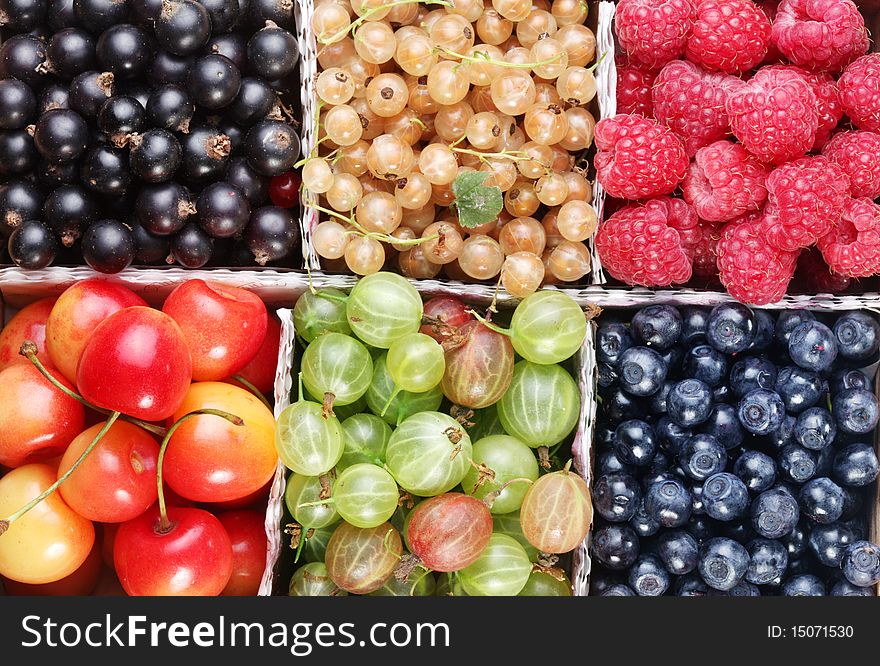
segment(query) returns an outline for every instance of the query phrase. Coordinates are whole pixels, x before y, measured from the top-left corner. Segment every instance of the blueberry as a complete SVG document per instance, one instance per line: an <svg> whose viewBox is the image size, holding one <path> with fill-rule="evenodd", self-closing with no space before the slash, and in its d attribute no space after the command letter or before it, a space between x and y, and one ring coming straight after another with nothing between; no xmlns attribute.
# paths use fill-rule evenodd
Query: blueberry
<svg viewBox="0 0 880 666"><path fill-rule="evenodd" d="M799 505L802 514L811 519L816 523L825 524L838 520L842 514L844 506L844 494L842 488L826 477L819 477L806 482L801 488L799 496Z"/></svg>
<svg viewBox="0 0 880 666"><path fill-rule="evenodd" d="M861 587L853 585L845 580L838 580L833 586L830 591L830 596L839 596L872 597L876 596L873 589L868 587Z"/></svg>
<svg viewBox="0 0 880 666"><path fill-rule="evenodd" d="M847 526L852 530L856 536L857 540L865 540L867 537L867 526L865 516L861 516L844 521Z"/></svg>
<svg viewBox="0 0 880 666"><path fill-rule="evenodd" d="M666 378L667 372L667 366L658 352L646 347L632 347L621 354L619 361L619 381L624 390L635 396L649 396L656 392Z"/></svg>
<svg viewBox="0 0 880 666"><path fill-rule="evenodd" d="M616 429L615 427L604 424L599 427L595 436L595 440L597 447L603 448L613 448Z"/></svg>
<svg viewBox="0 0 880 666"><path fill-rule="evenodd" d="M664 533L658 537L657 546L657 554L670 574L683 575L696 569L699 559L699 545L692 535L683 530L671 530Z"/></svg>
<svg viewBox="0 0 880 666"><path fill-rule="evenodd" d="M690 346L704 343L706 340L706 334L709 318L710 311L706 308L693 306L682 307L680 311L682 320L681 343Z"/></svg>
<svg viewBox="0 0 880 666"><path fill-rule="evenodd" d="M865 373L860 370L843 368L834 372L829 384L829 389L832 394L838 393L846 389L853 388L868 390L872 390L872 385L871 381Z"/></svg>
<svg viewBox="0 0 880 666"><path fill-rule="evenodd" d="M839 482L849 486L861 487L869 484L875 480L880 472L880 463L873 447L863 443L853 443L839 450L834 457L832 467L834 476Z"/></svg>
<svg viewBox="0 0 880 666"><path fill-rule="evenodd" d="M709 592L709 588L700 576L696 573L692 573L681 577L677 580L674 589L675 596L686 597L698 597L707 596Z"/></svg>
<svg viewBox="0 0 880 666"><path fill-rule="evenodd" d="M747 549L750 559L745 577L746 581L758 585L766 585L780 579L786 572L789 557L786 548L780 541L760 538L748 542Z"/></svg>
<svg viewBox="0 0 880 666"><path fill-rule="evenodd" d="M849 360L862 361L868 359L877 352L880 347L880 327L874 317L862 312L849 312L839 317L833 327L833 334L838 344L840 356Z"/></svg>
<svg viewBox="0 0 880 666"><path fill-rule="evenodd" d="M777 368L766 356L750 356L738 360L731 368L729 379L730 387L733 393L740 398L752 390L760 388L771 390L775 388L777 376Z"/></svg>
<svg viewBox="0 0 880 666"><path fill-rule="evenodd" d="M762 596L758 587L744 580L743 580L728 591L723 591L712 589L710 589L708 596L748 597L758 597Z"/></svg>
<svg viewBox="0 0 880 666"><path fill-rule="evenodd" d="M661 525L653 518L646 508L644 498L642 498L637 510L628 523L640 538L646 538L654 535L661 529Z"/></svg>
<svg viewBox="0 0 880 666"><path fill-rule="evenodd" d="M648 402L649 408L653 414L666 414L668 410L667 398L671 389L675 384L675 382L667 379L657 391L649 398Z"/></svg>
<svg viewBox="0 0 880 666"><path fill-rule="evenodd" d="M667 416L659 419L655 427L655 431L657 435L660 445L664 450L673 455L677 455L679 451L684 444L692 435L691 431L680 426Z"/></svg>
<svg viewBox="0 0 880 666"><path fill-rule="evenodd" d="M607 597L632 597L636 596L635 592L627 585L620 583L615 583L606 587L598 596Z"/></svg>
<svg viewBox="0 0 880 666"><path fill-rule="evenodd" d="M829 446L823 449L816 454L817 463L816 468L816 476L825 476L830 477L832 473L833 458L835 453L834 447Z"/></svg>
<svg viewBox="0 0 880 666"><path fill-rule="evenodd" d="M675 477L656 482L650 485L645 495L644 503L646 512L653 521L666 528L678 527L685 524L689 520L692 509L692 496L683 482Z"/></svg>
<svg viewBox="0 0 880 666"><path fill-rule="evenodd" d="M804 447L813 450L821 450L834 442L837 429L833 417L827 409L819 407L812 407L799 414L795 427L795 438Z"/></svg>
<svg viewBox="0 0 880 666"><path fill-rule="evenodd" d="M611 366L616 366L621 354L634 345L627 326L621 323L606 323L599 327L596 334L596 355L599 362L606 363Z"/></svg>
<svg viewBox="0 0 880 666"><path fill-rule="evenodd" d="M621 462L631 465L640 466L646 466L650 464L658 448L656 436L652 427L646 422L636 419L621 422L615 431L614 450Z"/></svg>
<svg viewBox="0 0 880 666"><path fill-rule="evenodd" d="M817 576L810 574L802 574L793 576L784 582L781 590L782 596L810 596L814 597L826 595L826 589L824 583Z"/></svg>
<svg viewBox="0 0 880 666"><path fill-rule="evenodd" d="M618 472L600 475L596 480L592 495L594 507L601 517L613 522L625 522L634 516L639 507L641 496L641 491L638 483L635 478L625 473Z"/></svg>
<svg viewBox="0 0 880 666"><path fill-rule="evenodd" d="M873 430L878 421L878 400L871 392L861 389L847 389L833 396L832 401L832 412L839 428L842 432L850 434L865 434Z"/></svg>
<svg viewBox="0 0 880 666"><path fill-rule="evenodd" d="M845 577L851 584L862 587L868 587L880 583L880 547L867 541L858 541L849 546L844 553L841 565Z"/></svg>
<svg viewBox="0 0 880 666"><path fill-rule="evenodd" d="M592 556L609 569L616 570L628 569L635 561L639 555L640 545L638 537L629 526L620 524L609 524L601 527L594 534L591 545Z"/></svg>
<svg viewBox="0 0 880 666"><path fill-rule="evenodd" d="M708 477L703 484L703 501L706 513L715 520L728 521L736 520L744 515L749 506L749 496L747 487L737 476L725 472L721 472Z"/></svg>
<svg viewBox="0 0 880 666"><path fill-rule="evenodd" d="M679 461L686 475L695 480L702 481L714 474L724 470L727 463L727 451L716 438L705 434L698 434L689 438L679 450Z"/></svg>
<svg viewBox="0 0 880 666"><path fill-rule="evenodd" d="M713 521L707 516L703 515L693 515L684 528L700 542L702 542L715 536L716 532Z"/></svg>
<svg viewBox="0 0 880 666"><path fill-rule="evenodd" d="M597 458L596 468L599 474L604 474L612 472L623 472L629 474L634 473L634 467L623 463L619 460L613 450L607 450L600 453Z"/></svg>
<svg viewBox="0 0 880 666"><path fill-rule="evenodd" d="M778 539L790 533L796 527L800 514L798 504L793 496L788 491L777 488L762 492L752 503L751 510L752 527L760 536L770 539Z"/></svg>
<svg viewBox="0 0 880 666"><path fill-rule="evenodd" d="M745 515L743 520L736 520L728 522L720 522L719 536L724 536L740 543L745 544L758 537L751 525L748 517Z"/></svg>
<svg viewBox="0 0 880 666"><path fill-rule="evenodd" d="M642 308L632 317L632 330L635 338L641 343L659 350L664 350L670 348L679 340L682 330L682 318L677 309L668 305L654 305Z"/></svg>
<svg viewBox="0 0 880 666"><path fill-rule="evenodd" d="M756 322L756 328L754 340L748 349L750 351L763 351L769 348L773 342L775 334L775 321L771 314L765 310L753 310Z"/></svg>
<svg viewBox="0 0 880 666"><path fill-rule="evenodd" d="M692 514L705 514L705 508L702 497L703 491L703 485L698 483L692 485L690 489L692 501Z"/></svg>
<svg viewBox="0 0 880 666"><path fill-rule="evenodd" d="M765 389L755 389L743 396L738 405L738 418L745 429L754 434L761 435L768 435L781 425L785 415L785 407L782 399L776 392Z"/></svg>
<svg viewBox="0 0 880 666"><path fill-rule="evenodd" d="M789 534L784 536L780 540L786 548L790 559L800 558L806 551L808 546L807 535L807 531L804 527L804 523L798 523L795 527Z"/></svg>
<svg viewBox="0 0 880 666"><path fill-rule="evenodd" d="M612 366L601 361L598 365L598 374L597 383L600 388L608 388L614 386L617 381L618 377L616 369Z"/></svg>
<svg viewBox="0 0 880 666"><path fill-rule="evenodd" d="M795 432L796 418L787 414L779 428L768 436L765 441L774 449L779 450L790 444L797 444L795 437Z"/></svg>
<svg viewBox="0 0 880 666"><path fill-rule="evenodd" d="M759 451L750 450L744 452L736 461L734 465L734 472L744 483L747 489L755 493L760 493L770 488L776 480L776 465L771 457Z"/></svg>
<svg viewBox="0 0 880 666"><path fill-rule="evenodd" d="M680 372L682 361L684 357L684 351L680 346L675 346L660 352L661 357L666 365L667 369L667 377L677 376Z"/></svg>
<svg viewBox="0 0 880 666"><path fill-rule="evenodd" d="M723 403L730 402L734 397L728 385L725 384L714 388L713 391L713 400L717 403Z"/></svg>
<svg viewBox="0 0 880 666"><path fill-rule="evenodd" d="M791 359L800 367L819 372L827 369L832 365L838 354L838 346L833 333L827 326L817 321L803 322L792 331L789 337L788 348Z"/></svg>
<svg viewBox="0 0 880 666"><path fill-rule="evenodd" d="M708 345L699 345L691 349L684 354L682 370L685 377L697 378L713 388L722 383L727 373L727 361L724 355Z"/></svg>
<svg viewBox="0 0 880 666"><path fill-rule="evenodd" d="M785 310L780 313L777 319L775 329L775 335L778 342L786 348L788 347L789 338L792 332L802 323L816 320L815 316L812 312L805 310Z"/></svg>
<svg viewBox="0 0 880 666"><path fill-rule="evenodd" d="M672 463L669 457L661 451L658 451L651 460L644 473L649 477L669 472Z"/></svg>
<svg viewBox="0 0 880 666"><path fill-rule="evenodd" d="M714 406L707 420L699 428L700 432L714 437L728 450L734 449L742 444L744 436L744 432L738 418L736 408L731 405L721 403Z"/></svg>
<svg viewBox="0 0 880 666"><path fill-rule="evenodd" d="M815 476L817 469L817 461L815 455L811 452L796 444L788 444L781 450L777 459L779 469L783 478L796 483L804 483Z"/></svg>
<svg viewBox="0 0 880 666"><path fill-rule="evenodd" d="M730 590L742 580L747 570L749 562L749 555L745 548L740 544L728 538L722 537L716 537L709 540L702 545L700 550L699 571L704 581L712 588L724 591Z"/></svg>
<svg viewBox="0 0 880 666"><path fill-rule="evenodd" d="M840 522L833 522L826 524L813 526L808 537L808 544L810 549L820 563L825 566L839 569L846 549L853 543L857 541L855 534L848 526Z"/></svg>
<svg viewBox="0 0 880 666"><path fill-rule="evenodd" d="M745 350L754 342L757 326L755 316L751 309L739 303L727 303L716 306L709 315L706 334L708 343L719 351L728 354L735 354Z"/></svg>
<svg viewBox="0 0 880 666"><path fill-rule="evenodd" d="M662 596L670 586L671 579L660 558L652 554L646 554L639 557L630 570L628 578L628 583L638 596Z"/></svg>
<svg viewBox="0 0 880 666"><path fill-rule="evenodd" d="M624 389L617 387L606 393L602 404L606 417L610 422L615 423L628 419L637 418L643 415L645 411L643 403L635 397L625 391Z"/></svg>
<svg viewBox="0 0 880 666"><path fill-rule="evenodd" d="M780 395L785 405L786 411L792 414L797 414L804 410L817 404L823 393L823 383L821 378L816 372L800 368L796 366L785 366L778 371L775 387L776 392Z"/></svg>
<svg viewBox="0 0 880 666"><path fill-rule="evenodd" d="M841 516L841 520L849 521L859 516L864 503L864 495L860 489L846 486L840 486L844 493L844 508Z"/></svg>
<svg viewBox="0 0 880 666"><path fill-rule="evenodd" d="M675 384L670 391L667 397L667 408L669 417L682 427L689 428L701 424L708 419L712 409L713 401L712 391L708 385L697 379L686 379Z"/></svg>

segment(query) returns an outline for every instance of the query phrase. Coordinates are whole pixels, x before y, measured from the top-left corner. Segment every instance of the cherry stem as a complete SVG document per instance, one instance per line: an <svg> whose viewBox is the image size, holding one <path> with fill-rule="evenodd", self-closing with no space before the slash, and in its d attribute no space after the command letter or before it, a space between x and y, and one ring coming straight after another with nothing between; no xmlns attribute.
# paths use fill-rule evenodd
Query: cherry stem
<svg viewBox="0 0 880 666"><path fill-rule="evenodd" d="M271 411L273 408L262 392L252 383L240 375L234 375L230 378L243 385Z"/></svg>
<svg viewBox="0 0 880 666"><path fill-rule="evenodd" d="M29 340L25 340L21 346L18 354L27 358L52 385L68 396L76 400L90 409L106 415L113 414L112 410L98 407L67 387L50 373L38 358L36 344ZM120 414L119 418L138 426L158 436L164 436L166 432L164 428L129 416Z"/></svg>
<svg viewBox="0 0 880 666"><path fill-rule="evenodd" d="M76 461L55 482L39 495L17 511L8 518L4 520L0 521L0 536L16 521L56 491L70 476L80 465L94 449L100 441L122 414L119 412L112 412L110 417Z"/></svg>
<svg viewBox="0 0 880 666"><path fill-rule="evenodd" d="M172 525L168 518L163 485L163 463L167 448L174 433L182 424L193 417L205 415L213 415L223 418L236 426L244 426L244 422L240 417L225 411L214 409L200 409L189 413L181 417L170 427L161 444L157 464L157 485L160 516L159 533L168 532Z"/></svg>
<svg viewBox="0 0 880 666"><path fill-rule="evenodd" d="M468 309L467 312L472 315L481 323L486 327L495 332L509 337L513 337L511 331L502 328L498 326L479 314L479 313L472 309Z"/></svg>

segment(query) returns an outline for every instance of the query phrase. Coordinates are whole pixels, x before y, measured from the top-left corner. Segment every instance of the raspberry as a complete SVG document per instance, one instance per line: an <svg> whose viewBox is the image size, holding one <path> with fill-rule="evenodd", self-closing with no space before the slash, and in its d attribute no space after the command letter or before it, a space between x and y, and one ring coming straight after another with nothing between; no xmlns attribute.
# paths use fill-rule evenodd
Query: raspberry
<svg viewBox="0 0 880 666"><path fill-rule="evenodd" d="M829 267L836 273L854 278L871 276L880 272L880 206L865 198L847 200L843 210L843 214L828 234L819 239L818 246Z"/></svg>
<svg viewBox="0 0 880 666"><path fill-rule="evenodd" d="M866 197L872 199L880 198L880 135L873 132L861 131L847 131L836 134L824 148L822 154L839 167L847 174L850 184L850 193L855 197Z"/></svg>
<svg viewBox="0 0 880 666"><path fill-rule="evenodd" d="M811 70L840 71L856 58L866 53L869 47L869 39L863 18L853 0L783 0L778 7L772 30L773 40L790 62Z"/></svg>
<svg viewBox="0 0 880 666"><path fill-rule="evenodd" d="M695 14L692 0L620 0L617 5L615 23L619 44L631 58L653 69L658 69L670 61L679 58L683 53L692 27Z"/></svg>
<svg viewBox="0 0 880 666"><path fill-rule="evenodd" d="M759 210L767 197L766 181L769 171L763 164L740 145L729 141L718 141L698 151L688 170L682 185L684 199L694 206L700 218L713 222L725 222L741 216L753 210Z"/></svg>
<svg viewBox="0 0 880 666"><path fill-rule="evenodd" d="M732 297L745 303L759 305L776 302L784 296L795 269L798 253L781 251L769 246L764 239L764 228L760 213L754 213L726 225L716 246L717 262L721 281Z"/></svg>
<svg viewBox="0 0 880 666"><path fill-rule="evenodd" d="M798 259L794 281L797 290L808 293L826 293L837 294L846 291L851 284L852 278L842 275L831 270L817 248L812 248L802 252Z"/></svg>
<svg viewBox="0 0 880 666"><path fill-rule="evenodd" d="M611 196L626 199L641 199L671 193L683 179L688 165L688 159L681 141L666 127L652 120L636 114L621 114L602 120L595 127L595 144L598 150L595 159L598 180Z"/></svg>
<svg viewBox="0 0 880 666"><path fill-rule="evenodd" d="M816 98L819 121L815 142L812 150L820 150L827 142L843 116L843 109L835 80L829 74L822 72L809 72L794 65L774 65L766 69L771 69L796 72L802 76L811 87Z"/></svg>
<svg viewBox="0 0 880 666"><path fill-rule="evenodd" d="M626 56L618 56L616 60L617 80L616 96L618 113L635 114L640 114L648 117L652 117L652 108L651 91L657 72L644 67L636 63L632 63Z"/></svg>
<svg viewBox="0 0 880 666"><path fill-rule="evenodd" d="M756 4L772 23L775 18L778 8L779 0L759 0ZM767 45L767 52L763 62L767 64L777 63L781 61L783 57L771 35L771 38Z"/></svg>
<svg viewBox="0 0 880 666"><path fill-rule="evenodd" d="M688 61L678 60L667 64L656 77L652 93L654 117L661 123L666 124L684 143L687 154L691 157L699 149L730 134L730 125L725 106L728 90L740 81L726 74L706 72Z"/></svg>
<svg viewBox="0 0 880 666"><path fill-rule="evenodd" d="M812 245L821 237L828 233L840 217L842 209L849 196L849 179L843 171L823 156L801 158L778 167L767 177L768 201L764 209L766 240L780 250L792 251Z"/></svg>
<svg viewBox="0 0 880 666"><path fill-rule="evenodd" d="M770 66L760 69L748 82L732 87L728 94L726 108L733 132L747 150L763 161L778 164L804 155L814 144L819 121L816 97L807 81L796 72Z"/></svg>
<svg viewBox="0 0 880 666"><path fill-rule="evenodd" d="M707 70L735 74L750 70L762 62L766 55L771 36L771 23L765 14L750 0L699 0L696 9L696 19L685 52L687 58Z"/></svg>
<svg viewBox="0 0 880 666"><path fill-rule="evenodd" d="M699 241L693 248L693 276L705 280L715 280L718 276L718 272L716 252L716 246L721 234L721 229L720 225L701 219L699 221L700 237Z"/></svg>
<svg viewBox="0 0 880 666"><path fill-rule="evenodd" d="M651 287L685 283L691 278L691 256L682 243L682 233L688 234L698 223L695 213L684 201L663 197L623 207L601 224L594 241L603 265L613 277L631 285L639 285Z"/></svg>
<svg viewBox="0 0 880 666"><path fill-rule="evenodd" d="M872 53L858 59L848 66L838 81L837 87L844 111L847 115L859 129L875 131L880 131L880 53Z"/></svg>

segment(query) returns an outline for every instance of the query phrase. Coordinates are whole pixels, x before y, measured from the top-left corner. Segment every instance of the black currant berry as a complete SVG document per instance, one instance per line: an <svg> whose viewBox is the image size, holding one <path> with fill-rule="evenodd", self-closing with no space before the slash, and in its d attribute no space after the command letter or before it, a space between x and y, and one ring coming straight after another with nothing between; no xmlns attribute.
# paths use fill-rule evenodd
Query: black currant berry
<svg viewBox="0 0 880 666"><path fill-rule="evenodd" d="M184 174L187 179L194 182L202 182L221 179L231 151L231 145L229 137L210 127L200 126L192 129L183 142L183 164Z"/></svg>
<svg viewBox="0 0 880 666"><path fill-rule="evenodd" d="M97 118L98 128L105 134L116 147L122 147L127 144L130 135L141 131L145 125L146 119L146 111L136 98L124 95L118 95L106 100L99 111Z"/></svg>
<svg viewBox="0 0 880 666"><path fill-rule="evenodd" d="M39 156L35 148L33 139L29 133L22 129L0 131L0 176L9 176L22 175L33 170L39 161Z"/></svg>
<svg viewBox="0 0 880 666"><path fill-rule="evenodd" d="M224 34L215 34L208 43L205 48L205 53L221 55L228 58L242 71L246 68L246 57L247 39L241 32L232 32Z"/></svg>
<svg viewBox="0 0 880 666"><path fill-rule="evenodd" d="M162 10L154 25L156 37L161 47L174 54L183 56L195 53L206 44L211 34L211 24L210 17L206 8L193 0L168 0L163 3Z"/></svg>
<svg viewBox="0 0 880 666"><path fill-rule="evenodd" d="M16 78L34 87L39 85L42 78L48 73L48 69L44 63L46 59L46 49L43 41L36 37L25 35L15 35L4 42L0 47L0 79L7 78Z"/></svg>
<svg viewBox="0 0 880 666"><path fill-rule="evenodd" d="M128 24L119 24L107 29L98 39L95 51L98 62L102 69L113 72L119 79L133 79L144 75L148 69L152 58L152 49L146 33L142 28Z"/></svg>
<svg viewBox="0 0 880 666"><path fill-rule="evenodd" d="M46 0L1 0L0 5L0 26L11 33L29 32L45 21L47 10Z"/></svg>
<svg viewBox="0 0 880 666"><path fill-rule="evenodd" d="M213 126L217 132L228 137L230 144L230 155L238 155L241 151L244 144L246 133L246 129L238 125L225 115L217 119Z"/></svg>
<svg viewBox="0 0 880 666"><path fill-rule="evenodd" d="M289 210L274 206L265 206L254 211L244 235L244 240L248 248L252 253L257 264L263 266L270 262L276 261L286 258L298 249L300 240L298 224Z"/></svg>
<svg viewBox="0 0 880 666"><path fill-rule="evenodd" d="M96 116L104 102L113 95L115 78L112 72L99 72L91 70L74 77L70 84L68 101L70 108L76 111L86 118L91 118Z"/></svg>
<svg viewBox="0 0 880 666"><path fill-rule="evenodd" d="M236 187L224 182L216 182L204 188L197 199L196 206L199 222L203 230L214 238L227 238L237 235L247 224L250 217L250 208L244 193Z"/></svg>
<svg viewBox="0 0 880 666"><path fill-rule="evenodd" d="M238 94L225 111L226 116L240 126L248 127L267 116L278 102L278 97L274 90L262 79L251 77L246 77L242 80Z"/></svg>
<svg viewBox="0 0 880 666"><path fill-rule="evenodd" d="M170 240L168 237L156 236L151 234L138 224L131 225L136 248L135 259L136 263L152 265L165 263L170 253Z"/></svg>
<svg viewBox="0 0 880 666"><path fill-rule="evenodd" d="M26 220L39 219L40 211L42 206L44 195L40 187L30 182L21 180L12 180L0 186L0 236L7 237L17 227Z"/></svg>
<svg viewBox="0 0 880 666"><path fill-rule="evenodd" d="M40 221L29 220L24 222L12 232L8 242L8 250L11 260L19 267L31 270L41 269L50 265L55 258L58 250L58 242L51 230Z"/></svg>
<svg viewBox="0 0 880 666"><path fill-rule="evenodd" d="M224 56L213 54L198 58L189 72L188 81L188 89L197 107L201 109L214 110L222 108L230 104L238 94L241 83L241 74L233 62Z"/></svg>
<svg viewBox="0 0 880 666"><path fill-rule="evenodd" d="M209 236L195 223L189 223L174 236L171 242L171 254L176 261L186 268L200 268L210 261L214 246L214 239Z"/></svg>
<svg viewBox="0 0 880 666"><path fill-rule="evenodd" d="M37 101L37 116L41 115L53 109L69 109L69 85L57 82L52 82L44 87L40 90Z"/></svg>
<svg viewBox="0 0 880 666"><path fill-rule="evenodd" d="M110 219L96 221L85 230L82 239L82 255L88 265L96 271L109 274L118 273L130 265L135 258L136 246L134 237L130 229L119 221Z"/></svg>
<svg viewBox="0 0 880 666"><path fill-rule="evenodd" d="M53 163L43 160L37 165L35 172L37 180L43 185L49 188L54 188L61 185L79 183L80 166L78 161L73 161L61 163Z"/></svg>
<svg viewBox="0 0 880 666"><path fill-rule="evenodd" d="M79 24L74 11L73 0L48 0L47 5L47 10L48 26L51 32L56 32L69 27L77 27Z"/></svg>
<svg viewBox="0 0 880 666"><path fill-rule="evenodd" d="M81 178L86 187L102 194L118 196L124 194L128 187L131 179L127 157L125 153L108 145L104 145L93 148L88 152L83 160L81 168Z"/></svg>
<svg viewBox="0 0 880 666"><path fill-rule="evenodd" d="M219 34L230 31L235 26L239 19L241 10L238 0L200 0L200 2L206 9L210 17L211 27L213 34Z"/></svg>
<svg viewBox="0 0 880 666"><path fill-rule="evenodd" d="M95 221L98 216L98 208L94 197L79 185L62 185L51 192L47 197L43 207L42 219L61 240L64 246L69 247L80 237L83 229Z"/></svg>
<svg viewBox="0 0 880 666"><path fill-rule="evenodd" d="M146 185L141 188L136 199L135 210L139 224L152 234L166 236L178 232L186 223L190 216L196 213L191 194L185 186L175 182L167 182L156 184Z"/></svg>
<svg viewBox="0 0 880 666"><path fill-rule="evenodd" d="M262 120L256 124L248 131L245 141L244 149L249 165L259 173L268 176L277 176L291 169L299 156L300 150L300 141L292 127L288 124L277 120Z"/></svg>
<svg viewBox="0 0 880 666"><path fill-rule="evenodd" d="M268 21L265 27L255 33L247 43L247 56L250 70L266 80L272 80L284 78L294 71L298 60L298 50L296 38L289 32Z"/></svg>
<svg viewBox="0 0 880 666"><path fill-rule="evenodd" d="M130 6L135 22L151 29L155 20L159 18L162 10L163 0L129 0Z"/></svg>
<svg viewBox="0 0 880 666"><path fill-rule="evenodd" d="M189 70L195 60L194 56L178 56L162 50L155 54L147 79L154 85L171 84L186 87Z"/></svg>
<svg viewBox="0 0 880 666"><path fill-rule="evenodd" d="M225 174L225 181L237 187L245 194L251 207L256 207L266 201L268 195L269 179L255 172L248 164L246 158L236 157L230 161Z"/></svg>
<svg viewBox="0 0 880 666"><path fill-rule="evenodd" d="M143 181L153 183L163 182L171 179L181 164L182 156L182 149L177 139L172 133L162 129L152 129L141 135L132 136L129 141L130 149L130 164L132 172Z"/></svg>
<svg viewBox="0 0 880 666"><path fill-rule="evenodd" d="M96 35L115 25L124 23L127 19L129 11L127 0L74 0L73 5L74 12L80 25Z"/></svg>
<svg viewBox="0 0 880 666"><path fill-rule="evenodd" d="M57 109L47 112L40 117L35 126L34 135L34 143L37 149L46 160L52 162L63 162L77 159L85 152L89 138L89 129L85 120L75 111L67 109Z"/></svg>
<svg viewBox="0 0 880 666"><path fill-rule="evenodd" d="M15 79L2 79L0 83L0 129L19 129L25 127L36 113L37 105L37 100L32 89L26 84Z"/></svg>
<svg viewBox="0 0 880 666"><path fill-rule="evenodd" d="M114 94L130 96L136 99L141 105L145 109L152 91L151 87L145 83L139 80L122 81L118 88Z"/></svg>
<svg viewBox="0 0 880 666"><path fill-rule="evenodd" d="M194 105L189 95L183 88L168 83L155 89L148 100L146 112L150 122L155 127L173 131L187 132L195 109Z"/></svg>
<svg viewBox="0 0 880 666"><path fill-rule="evenodd" d="M295 30L294 10L295 0L250 0L247 12L251 24L257 26L262 27L266 21L271 21L283 28L289 30Z"/></svg>
<svg viewBox="0 0 880 666"><path fill-rule="evenodd" d="M47 45L47 59L53 73L63 79L68 80L83 72L93 69L96 63L95 50L95 38L88 32L80 28L66 28L54 34Z"/></svg>

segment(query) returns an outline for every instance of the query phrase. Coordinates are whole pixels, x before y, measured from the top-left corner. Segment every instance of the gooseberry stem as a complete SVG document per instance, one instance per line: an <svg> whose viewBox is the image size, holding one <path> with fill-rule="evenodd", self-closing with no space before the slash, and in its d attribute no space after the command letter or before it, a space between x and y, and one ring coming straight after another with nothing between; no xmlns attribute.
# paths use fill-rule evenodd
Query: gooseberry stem
<svg viewBox="0 0 880 666"><path fill-rule="evenodd" d="M481 323L486 327L493 331L512 338L512 333L508 330L500 327L488 320L473 309L470 309L466 311L471 314Z"/></svg>
<svg viewBox="0 0 880 666"><path fill-rule="evenodd" d="M437 50L445 54L463 61L482 64L488 64L498 66L504 68L529 69L546 65L551 64L561 58L563 53L559 53L553 57L546 60L530 63L513 63L492 58L489 55L487 51L475 51L476 56L461 54L441 46L437 46Z"/></svg>
<svg viewBox="0 0 880 666"><path fill-rule="evenodd" d="M297 504L297 508L305 508L319 506L323 506L335 503L334 497L329 497L329 498L306 503L301 503Z"/></svg>
<svg viewBox="0 0 880 666"><path fill-rule="evenodd" d="M21 346L18 354L27 358L52 385L62 392L90 409L109 416L113 411L95 406L59 381L49 372L39 359L36 344L29 340L25 340ZM158 436L164 436L166 432L165 428L125 415L119 415L121 419L138 426Z"/></svg>
<svg viewBox="0 0 880 666"><path fill-rule="evenodd" d="M158 501L160 514L159 533L165 533L173 526L168 518L163 485L163 464L165 455L172 436L179 427L188 420L194 417L204 415L213 415L223 418L236 426L244 426L244 421L239 417L226 411L206 408L193 411L181 417L170 427L161 444L157 462L157 479Z"/></svg>
<svg viewBox="0 0 880 666"><path fill-rule="evenodd" d="M0 520L0 536L16 521L56 491L79 466L94 449L100 441L122 414L119 412L112 412L110 417L76 461L55 482L39 495L18 510L5 520Z"/></svg>
<svg viewBox="0 0 880 666"><path fill-rule="evenodd" d="M487 494L482 500L487 508L491 509L495 502L506 489L511 484L519 482L530 484L534 483L534 480L523 477L517 477L507 481L495 490Z"/></svg>
<svg viewBox="0 0 880 666"><path fill-rule="evenodd" d="M231 377L231 379L241 384L256 397L272 412L273 407L255 385L240 375L236 374Z"/></svg>

